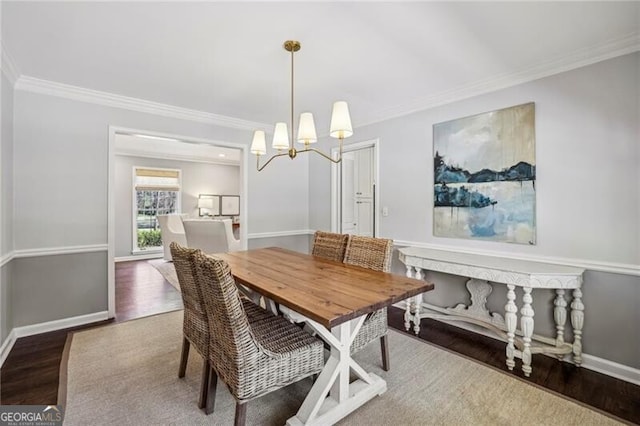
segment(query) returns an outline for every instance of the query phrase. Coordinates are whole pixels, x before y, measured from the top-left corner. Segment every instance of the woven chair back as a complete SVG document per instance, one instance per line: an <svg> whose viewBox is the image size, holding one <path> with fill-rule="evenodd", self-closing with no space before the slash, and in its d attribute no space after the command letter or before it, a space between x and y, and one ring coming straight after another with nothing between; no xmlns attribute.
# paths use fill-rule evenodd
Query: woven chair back
<svg viewBox="0 0 640 426"><path fill-rule="evenodd" d="M204 306L208 317L211 337L209 351L209 357L215 370L236 397L243 392L240 386L243 381L238 376L254 369L254 362L259 355L260 349L253 338L248 320L241 301L239 292L236 286L228 264L223 260L214 258L199 252L192 256L203 298Z"/></svg>
<svg viewBox="0 0 640 426"><path fill-rule="evenodd" d="M378 271L390 272L393 240L369 237L350 235L344 258L344 263L355 265Z"/></svg>
<svg viewBox="0 0 640 426"><path fill-rule="evenodd" d="M200 250L186 248L173 241L170 246L174 265L180 286L181 294L184 307L184 314L183 331L188 340L195 345L198 351L204 356L208 355L209 341L209 328L202 296L200 289L196 281L195 272L190 257Z"/></svg>
<svg viewBox="0 0 640 426"><path fill-rule="evenodd" d="M341 234L319 231L315 231L312 251L312 255L339 262L343 262L349 236L348 234Z"/></svg>

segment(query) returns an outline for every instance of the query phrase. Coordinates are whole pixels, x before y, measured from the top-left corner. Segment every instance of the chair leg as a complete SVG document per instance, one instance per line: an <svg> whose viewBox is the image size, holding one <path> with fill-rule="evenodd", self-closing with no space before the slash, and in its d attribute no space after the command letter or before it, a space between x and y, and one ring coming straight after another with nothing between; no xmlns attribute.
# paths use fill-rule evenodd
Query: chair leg
<svg viewBox="0 0 640 426"><path fill-rule="evenodd" d="M207 394L205 409L205 414L207 415L211 414L214 410L215 401L217 384L217 380L218 378L216 372L210 367L208 367L210 371L209 374L209 382L208 384L209 388Z"/></svg>
<svg viewBox="0 0 640 426"><path fill-rule="evenodd" d="M206 358L203 363L202 370L201 384L200 391L200 396L198 406L200 409L205 408L207 402L207 398L209 389L210 371L209 364Z"/></svg>
<svg viewBox="0 0 640 426"><path fill-rule="evenodd" d="M384 371L389 371L390 369L390 365L388 341L387 335L383 335L380 339L382 358L383 367Z"/></svg>
<svg viewBox="0 0 640 426"><path fill-rule="evenodd" d="M186 337L184 337L183 340L181 355L180 362L178 377L182 378L185 376L188 358L190 346L190 342L188 341Z"/></svg>
<svg viewBox="0 0 640 426"><path fill-rule="evenodd" d="M246 403L244 403L236 402L236 406L235 417L234 426L244 426L246 422Z"/></svg>

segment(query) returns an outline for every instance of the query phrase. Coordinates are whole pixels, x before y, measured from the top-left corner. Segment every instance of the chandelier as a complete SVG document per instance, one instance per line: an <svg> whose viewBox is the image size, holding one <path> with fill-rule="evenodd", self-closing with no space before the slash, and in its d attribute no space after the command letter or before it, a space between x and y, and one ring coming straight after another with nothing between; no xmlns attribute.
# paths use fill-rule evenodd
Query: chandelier
<svg viewBox="0 0 640 426"><path fill-rule="evenodd" d="M294 53L301 49L300 41L288 40L284 42L284 49L291 53L291 98L290 135L285 122L279 122L275 124L275 129L272 143L272 147L278 151L273 155L261 166L260 157L267 154L265 134L264 130L255 130L250 150L257 158L257 170L262 171L274 158L288 156L293 160L299 153L314 152L334 163L340 163L342 156L343 140L353 134L352 126L347 103L343 101L338 101L333 104L329 136L339 139L339 153L336 159L312 147L311 144L316 143L317 138L314 120L311 112L304 112L300 114L297 141L305 146L299 150L294 147Z"/></svg>

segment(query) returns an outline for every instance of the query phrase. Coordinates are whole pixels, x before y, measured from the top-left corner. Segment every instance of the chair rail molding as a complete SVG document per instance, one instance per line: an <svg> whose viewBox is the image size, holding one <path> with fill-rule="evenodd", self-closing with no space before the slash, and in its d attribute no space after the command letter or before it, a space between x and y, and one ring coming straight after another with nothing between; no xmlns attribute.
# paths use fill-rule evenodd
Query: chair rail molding
<svg viewBox="0 0 640 426"><path fill-rule="evenodd" d="M15 256L15 252L12 251L0 256L0 268L2 267L11 261Z"/></svg>
<svg viewBox="0 0 640 426"><path fill-rule="evenodd" d="M259 233L253 233L248 235L248 239L257 239L266 238L283 237L303 235L313 235L315 231L310 229L304 229L302 230L295 230L279 231Z"/></svg>
<svg viewBox="0 0 640 426"><path fill-rule="evenodd" d="M613 273L635 276L640 276L640 265L600 261L552 256L545 256L521 254L516 254L507 252L480 250L471 249L454 246L440 245L428 243L403 240L394 240L394 244L396 248L407 247L415 247L442 250L444 251L496 257L518 260L530 261L577 267L593 271Z"/></svg>
<svg viewBox="0 0 640 426"><path fill-rule="evenodd" d="M37 248L29 249L18 249L13 252L13 258L21 258L34 257L58 255L63 255L107 251L109 245L105 244L94 244L92 245L64 246L56 247Z"/></svg>

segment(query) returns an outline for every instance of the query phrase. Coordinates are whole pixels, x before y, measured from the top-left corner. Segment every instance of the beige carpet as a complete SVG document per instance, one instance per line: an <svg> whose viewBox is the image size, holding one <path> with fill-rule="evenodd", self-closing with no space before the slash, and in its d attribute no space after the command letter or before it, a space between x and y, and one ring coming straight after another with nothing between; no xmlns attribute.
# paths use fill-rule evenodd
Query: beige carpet
<svg viewBox="0 0 640 426"><path fill-rule="evenodd" d="M147 262L155 267L172 286L178 290L180 289L178 278L176 273L175 268L172 262L165 261L164 259L154 259Z"/></svg>
<svg viewBox="0 0 640 426"><path fill-rule="evenodd" d="M224 385L219 381L214 414L206 417L197 407L201 360L197 354L191 354L186 379L177 379L180 352L182 311L155 316L76 333L72 337L67 366L67 399L65 424L72 425L141 425L160 424L193 425L201 424L232 425L235 403ZM356 357L363 366L386 379L388 384L387 392L371 401L343 420L340 425L533 425L605 425L618 423L610 418L505 374L394 331L390 331L392 369L388 373L381 370L379 345L372 344ZM311 384L310 378L249 403L247 425L281 425L296 412ZM61 383L65 383L63 362Z"/></svg>

